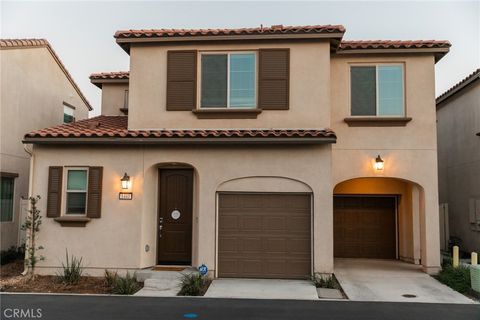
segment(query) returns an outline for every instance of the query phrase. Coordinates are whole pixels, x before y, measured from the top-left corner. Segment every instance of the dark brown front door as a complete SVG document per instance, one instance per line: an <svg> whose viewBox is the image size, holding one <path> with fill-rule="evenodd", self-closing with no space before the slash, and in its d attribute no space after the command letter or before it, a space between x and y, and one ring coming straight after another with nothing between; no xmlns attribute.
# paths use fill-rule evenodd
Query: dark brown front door
<svg viewBox="0 0 480 320"><path fill-rule="evenodd" d="M341 258L363 258L396 259L396 197L351 196L334 196L334 256Z"/></svg>
<svg viewBox="0 0 480 320"><path fill-rule="evenodd" d="M232 194L219 194L219 208L218 271L219 277L307 279L311 274L311 198L309 194L264 194L260 193L246 194Z"/></svg>
<svg viewBox="0 0 480 320"><path fill-rule="evenodd" d="M159 209L157 230L158 238L158 249L157 256L158 264L170 264L191 265L192 237L192 210L193 188L193 170L189 169L159 169Z"/></svg>

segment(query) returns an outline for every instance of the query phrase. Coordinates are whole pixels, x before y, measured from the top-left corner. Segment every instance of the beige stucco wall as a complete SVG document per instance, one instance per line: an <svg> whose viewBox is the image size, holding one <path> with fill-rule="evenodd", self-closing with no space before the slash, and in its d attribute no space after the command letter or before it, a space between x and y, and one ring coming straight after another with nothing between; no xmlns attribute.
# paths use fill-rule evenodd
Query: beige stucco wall
<svg viewBox="0 0 480 320"><path fill-rule="evenodd" d="M439 177L440 203L448 203L450 236L460 237L462 241L461 250L468 252L475 251L480 252L480 226L476 226L470 222L470 203L476 200L480 202L480 137L475 135L480 131L480 81L478 81L441 104L437 112L437 116L439 163Z"/></svg>
<svg viewBox="0 0 480 320"><path fill-rule="evenodd" d="M328 41L313 43L291 43L259 44L209 44L198 43L193 46L132 46L130 53L130 89L129 128L134 129L169 128L316 128L329 127L330 117L330 45ZM200 51L205 50L257 50L261 48L290 48L290 110L264 111L255 119L198 119L191 111L166 111L166 67L168 50L176 50L195 49Z"/></svg>
<svg viewBox="0 0 480 320"><path fill-rule="evenodd" d="M101 115L124 115L124 113L120 111L120 108L124 108L125 102L125 91L128 90L128 83L118 83L120 84L112 83L102 83L102 96Z"/></svg>
<svg viewBox="0 0 480 320"><path fill-rule="evenodd" d="M332 148L332 164L333 185L353 178L370 177L387 177L403 179L415 183L422 189L423 195L420 199L422 210L419 214L421 253L421 262L427 271L435 271L440 265L437 170L434 75L434 59L432 55L411 55L407 56L395 55L355 55L338 56L332 57L331 74L331 98L332 104L331 127L337 134L338 141ZM350 115L349 65L353 63L404 63L406 116L413 119L404 127L349 127L343 120ZM374 158L379 154L385 160L385 169L380 172L373 169Z"/></svg>
<svg viewBox="0 0 480 320"><path fill-rule="evenodd" d="M74 116L78 119L83 119L89 116L87 107L54 59L47 48L9 49L1 49L0 53L1 69L0 83L1 97L0 111L1 117L0 145L1 153L0 171L14 173L19 175L15 182L14 222L1 223L1 250L16 244L23 239L17 239L19 225L20 197L28 195L29 156L25 151L21 142L25 133L38 129L63 123L63 101L76 107Z"/></svg>
<svg viewBox="0 0 480 320"><path fill-rule="evenodd" d="M48 166L104 166L102 213L102 218L94 219L83 228L62 227L55 221L44 217L38 241L45 249L42 253L47 259L39 264L39 273L54 273L54 268L61 265L67 247L70 254L84 257L87 273L101 275L104 268L121 269L149 267L156 264L157 211L158 197L158 166L166 163L189 164L195 169L193 232L193 265L205 263L214 274L216 263L216 191L235 191L313 192L313 265L315 272L333 272L333 233L331 173L331 145L315 146L224 146L108 147L35 147L35 168L33 176L33 190L42 196L39 208L44 216L47 197ZM125 171L133 178L133 201L119 201L120 179ZM244 182L245 176L253 184L249 187ZM145 252L146 244L151 248Z"/></svg>

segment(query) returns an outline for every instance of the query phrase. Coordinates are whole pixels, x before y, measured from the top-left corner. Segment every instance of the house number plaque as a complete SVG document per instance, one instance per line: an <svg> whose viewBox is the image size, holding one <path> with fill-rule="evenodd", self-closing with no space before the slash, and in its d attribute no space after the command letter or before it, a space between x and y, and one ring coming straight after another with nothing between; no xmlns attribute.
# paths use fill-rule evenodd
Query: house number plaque
<svg viewBox="0 0 480 320"><path fill-rule="evenodd" d="M176 209L172 211L171 214L172 219L176 220L180 218L181 215L179 210Z"/></svg>
<svg viewBox="0 0 480 320"><path fill-rule="evenodd" d="M129 192L120 192L119 195L119 200L132 200L133 198L133 193Z"/></svg>

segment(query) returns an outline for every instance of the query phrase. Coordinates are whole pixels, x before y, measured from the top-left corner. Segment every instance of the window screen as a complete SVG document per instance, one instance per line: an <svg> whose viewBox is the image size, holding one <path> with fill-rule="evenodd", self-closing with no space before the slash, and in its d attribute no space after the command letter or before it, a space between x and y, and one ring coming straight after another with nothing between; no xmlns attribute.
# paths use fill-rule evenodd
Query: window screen
<svg viewBox="0 0 480 320"><path fill-rule="evenodd" d="M0 190L0 217L1 217L0 221L3 222L13 221L13 211L14 189L14 178L8 177L1 177Z"/></svg>
<svg viewBox="0 0 480 320"><path fill-rule="evenodd" d="M378 66L378 91L379 115L391 116L404 115L403 88L403 71L401 66Z"/></svg>
<svg viewBox="0 0 480 320"><path fill-rule="evenodd" d="M251 53L252 54L230 54L230 107L250 107L255 106L255 54Z"/></svg>
<svg viewBox="0 0 480 320"><path fill-rule="evenodd" d="M67 177L67 188L66 211L67 214L86 214L87 176L87 170L69 170Z"/></svg>
<svg viewBox="0 0 480 320"><path fill-rule="evenodd" d="M370 67L351 67L351 115L356 116L361 116L376 115L376 69L374 66Z"/></svg>
<svg viewBox="0 0 480 320"><path fill-rule="evenodd" d="M222 107L227 107L227 60L228 56L225 54L210 54L206 55L202 55L201 64L201 106L206 108L211 107L217 108Z"/></svg>

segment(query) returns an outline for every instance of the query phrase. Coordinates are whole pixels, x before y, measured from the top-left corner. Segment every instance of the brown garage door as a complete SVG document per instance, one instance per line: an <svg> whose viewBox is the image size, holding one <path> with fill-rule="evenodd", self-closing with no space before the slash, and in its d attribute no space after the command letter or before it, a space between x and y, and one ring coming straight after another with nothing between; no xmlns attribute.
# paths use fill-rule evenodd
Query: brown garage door
<svg viewBox="0 0 480 320"><path fill-rule="evenodd" d="M218 277L263 278L305 279L309 277L311 272L311 221L310 194L263 194L258 193L254 194L219 194L219 230L218 253Z"/></svg>
<svg viewBox="0 0 480 320"><path fill-rule="evenodd" d="M396 259L396 234L395 211L396 201L394 197L356 197L334 196L334 253L335 257L348 258L363 258Z"/></svg>

